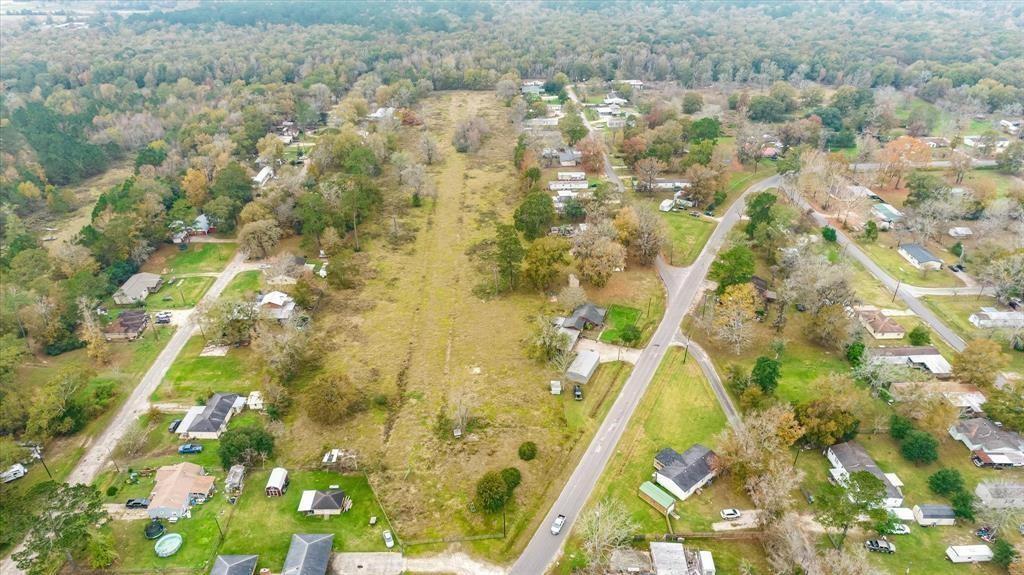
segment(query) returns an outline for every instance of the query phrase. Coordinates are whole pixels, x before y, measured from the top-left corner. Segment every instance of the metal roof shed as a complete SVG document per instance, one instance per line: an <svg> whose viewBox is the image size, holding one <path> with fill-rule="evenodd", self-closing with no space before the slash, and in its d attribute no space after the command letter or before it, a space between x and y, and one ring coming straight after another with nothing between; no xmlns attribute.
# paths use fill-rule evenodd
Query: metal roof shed
<svg viewBox="0 0 1024 575"><path fill-rule="evenodd" d="M600 356L596 351L588 350L582 350L578 354L570 366L566 373L566 378L577 383L587 383L593 375L600 363Z"/></svg>

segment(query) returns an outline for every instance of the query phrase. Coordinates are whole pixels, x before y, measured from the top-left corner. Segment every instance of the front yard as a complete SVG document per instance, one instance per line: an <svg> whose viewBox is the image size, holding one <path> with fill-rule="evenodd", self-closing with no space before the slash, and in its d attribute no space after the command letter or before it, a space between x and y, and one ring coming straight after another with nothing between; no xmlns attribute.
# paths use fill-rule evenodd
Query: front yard
<svg viewBox="0 0 1024 575"><path fill-rule="evenodd" d="M685 212L660 212L663 220L666 224L668 235L668 241L664 249L669 263L676 266L687 266L693 263L700 253L716 226L715 222L702 216L695 217Z"/></svg>
<svg viewBox="0 0 1024 575"><path fill-rule="evenodd" d="M187 276L189 277L172 278L168 279L157 293L151 295L146 299L145 304L147 311L157 311L167 309L188 309L195 306L213 283L215 278L208 276Z"/></svg>
<svg viewBox="0 0 1024 575"><path fill-rule="evenodd" d="M258 366L254 365L252 349L245 347L231 347L225 356L200 356L207 341L199 334L191 338L168 371L161 386L154 392L153 400L160 402L192 402L201 397L205 398L216 392L225 392L246 393L259 386L255 376Z"/></svg>
<svg viewBox="0 0 1024 575"><path fill-rule="evenodd" d="M166 244L152 254L142 268L142 271L164 274L181 274L219 272L223 270L234 255L237 249L237 243L194 243L189 245L187 249L183 251L176 245Z"/></svg>
<svg viewBox="0 0 1024 575"><path fill-rule="evenodd" d="M945 267L939 270L931 271L925 271L914 268L907 260L900 255L895 247L895 242L884 243L858 242L858 246L879 266L894 278L900 280L904 283L922 287L963 287L964 285L956 276ZM944 260L948 264L956 259L947 252L932 249L930 251L937 257Z"/></svg>

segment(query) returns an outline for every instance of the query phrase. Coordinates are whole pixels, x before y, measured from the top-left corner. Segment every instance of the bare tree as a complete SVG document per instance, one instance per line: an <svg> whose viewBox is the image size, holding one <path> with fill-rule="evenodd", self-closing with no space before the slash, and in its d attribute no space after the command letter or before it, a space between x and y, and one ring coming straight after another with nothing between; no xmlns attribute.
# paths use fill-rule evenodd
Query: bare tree
<svg viewBox="0 0 1024 575"><path fill-rule="evenodd" d="M309 342L309 331L301 326L298 318L294 316L279 327L270 327L259 331L253 342L253 347L260 362L271 376L278 381L288 381L298 370L303 360L311 352Z"/></svg>
<svg viewBox="0 0 1024 575"><path fill-rule="evenodd" d="M583 543L584 550L590 565L600 567L606 566L612 552L617 549L626 545L633 533L637 530L637 526L623 504L619 500L609 498L600 501L588 512L581 519L579 528Z"/></svg>
<svg viewBox="0 0 1024 575"><path fill-rule="evenodd" d="M791 511L765 529L769 536L765 543L768 561L773 573L795 573L820 574L822 570L816 546L809 536L801 529L801 516Z"/></svg>
<svg viewBox="0 0 1024 575"><path fill-rule="evenodd" d="M440 161L442 157L440 150L436 141L428 133L424 133L420 138L419 147L424 163L428 165L432 165Z"/></svg>
<svg viewBox="0 0 1024 575"><path fill-rule="evenodd" d="M148 431L146 427L142 425L141 420L134 423L128 430L117 445L117 449L119 456L127 459L132 459L141 454L146 445L148 437Z"/></svg>
<svg viewBox="0 0 1024 575"><path fill-rule="evenodd" d="M634 164L634 170L637 176L637 191L643 193L651 193L654 191L656 182L661 173L666 169L666 164L655 158L643 158Z"/></svg>
<svg viewBox="0 0 1024 575"><path fill-rule="evenodd" d="M480 117L476 116L464 119L456 123L455 129L452 140L452 144L458 152L476 152L481 146L485 137L489 131L486 121Z"/></svg>

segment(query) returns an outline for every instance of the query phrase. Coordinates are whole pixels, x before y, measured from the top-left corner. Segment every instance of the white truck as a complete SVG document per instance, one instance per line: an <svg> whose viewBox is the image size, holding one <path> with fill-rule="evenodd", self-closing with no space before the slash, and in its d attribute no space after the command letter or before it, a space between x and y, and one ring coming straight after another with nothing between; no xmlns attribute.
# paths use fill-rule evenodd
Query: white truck
<svg viewBox="0 0 1024 575"><path fill-rule="evenodd" d="M949 546L946 550L946 555L949 560L954 563L972 563L987 562L993 560L993 551L988 545L963 545L961 546Z"/></svg>
<svg viewBox="0 0 1024 575"><path fill-rule="evenodd" d="M27 472L26 467L20 463L16 463L0 474L0 480L3 483L9 483L24 476Z"/></svg>

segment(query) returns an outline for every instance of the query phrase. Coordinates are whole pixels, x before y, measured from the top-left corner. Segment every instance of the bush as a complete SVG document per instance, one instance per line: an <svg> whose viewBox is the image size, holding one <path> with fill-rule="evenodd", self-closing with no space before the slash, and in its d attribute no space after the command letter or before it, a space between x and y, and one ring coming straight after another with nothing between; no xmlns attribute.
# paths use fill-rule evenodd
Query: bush
<svg viewBox="0 0 1024 575"><path fill-rule="evenodd" d="M822 227L822 235L825 240L829 242L835 243L837 240L837 233L836 229L829 226Z"/></svg>
<svg viewBox="0 0 1024 575"><path fill-rule="evenodd" d="M510 499L512 494L517 486L521 483L521 473L517 468L513 467L502 469L501 476L506 485L506 489Z"/></svg>
<svg viewBox="0 0 1024 575"><path fill-rule="evenodd" d="M951 498L951 505L956 517L971 521L975 521L975 496L969 492L961 490L955 493Z"/></svg>
<svg viewBox="0 0 1024 575"><path fill-rule="evenodd" d="M901 443L900 449L903 456L909 461L920 464L925 464L933 462L938 459L938 442L932 435L923 431L915 430L909 432Z"/></svg>
<svg viewBox="0 0 1024 575"><path fill-rule="evenodd" d="M641 331L634 325L628 325L620 330L620 338L622 342L630 346L640 340L641 336Z"/></svg>
<svg viewBox="0 0 1024 575"><path fill-rule="evenodd" d="M94 569L104 569L110 567L119 557L119 556L109 535L92 534L89 538L87 549L89 565Z"/></svg>
<svg viewBox="0 0 1024 575"><path fill-rule="evenodd" d="M963 254L963 243L958 241L950 248L950 252L957 257L961 257Z"/></svg>
<svg viewBox="0 0 1024 575"><path fill-rule="evenodd" d="M922 325L918 325L909 332L908 337L910 344L914 346L922 346L929 345L931 341L929 329Z"/></svg>
<svg viewBox="0 0 1024 575"><path fill-rule="evenodd" d="M1019 554L1012 545L1003 539L997 539L993 545L993 562L1004 569L1008 567Z"/></svg>
<svg viewBox="0 0 1024 575"><path fill-rule="evenodd" d="M112 485L107 488L106 493L107 497L115 497L118 491L118 487L114 485Z"/></svg>
<svg viewBox="0 0 1024 575"><path fill-rule="evenodd" d="M893 414L890 419L890 434L893 439L900 440L904 439L907 435L910 432L914 429L913 424L910 419L899 415Z"/></svg>
<svg viewBox="0 0 1024 575"><path fill-rule="evenodd" d="M533 442L528 441L521 444L518 449L518 455L521 460L528 461L535 459L537 452L537 445Z"/></svg>
<svg viewBox="0 0 1024 575"><path fill-rule="evenodd" d="M493 513L501 510L505 505L508 499L509 494L506 483L501 474L495 471L491 471L484 474L478 481L476 487L476 496L478 504L486 511Z"/></svg>
<svg viewBox="0 0 1024 575"><path fill-rule="evenodd" d="M944 468L931 475L928 479L929 488L935 493L940 495L947 496L960 491L964 490L964 482L962 477L958 470L948 468Z"/></svg>
<svg viewBox="0 0 1024 575"><path fill-rule="evenodd" d="M846 360L853 366L858 366L863 360L866 348L865 344L861 341L855 341L846 346Z"/></svg>

